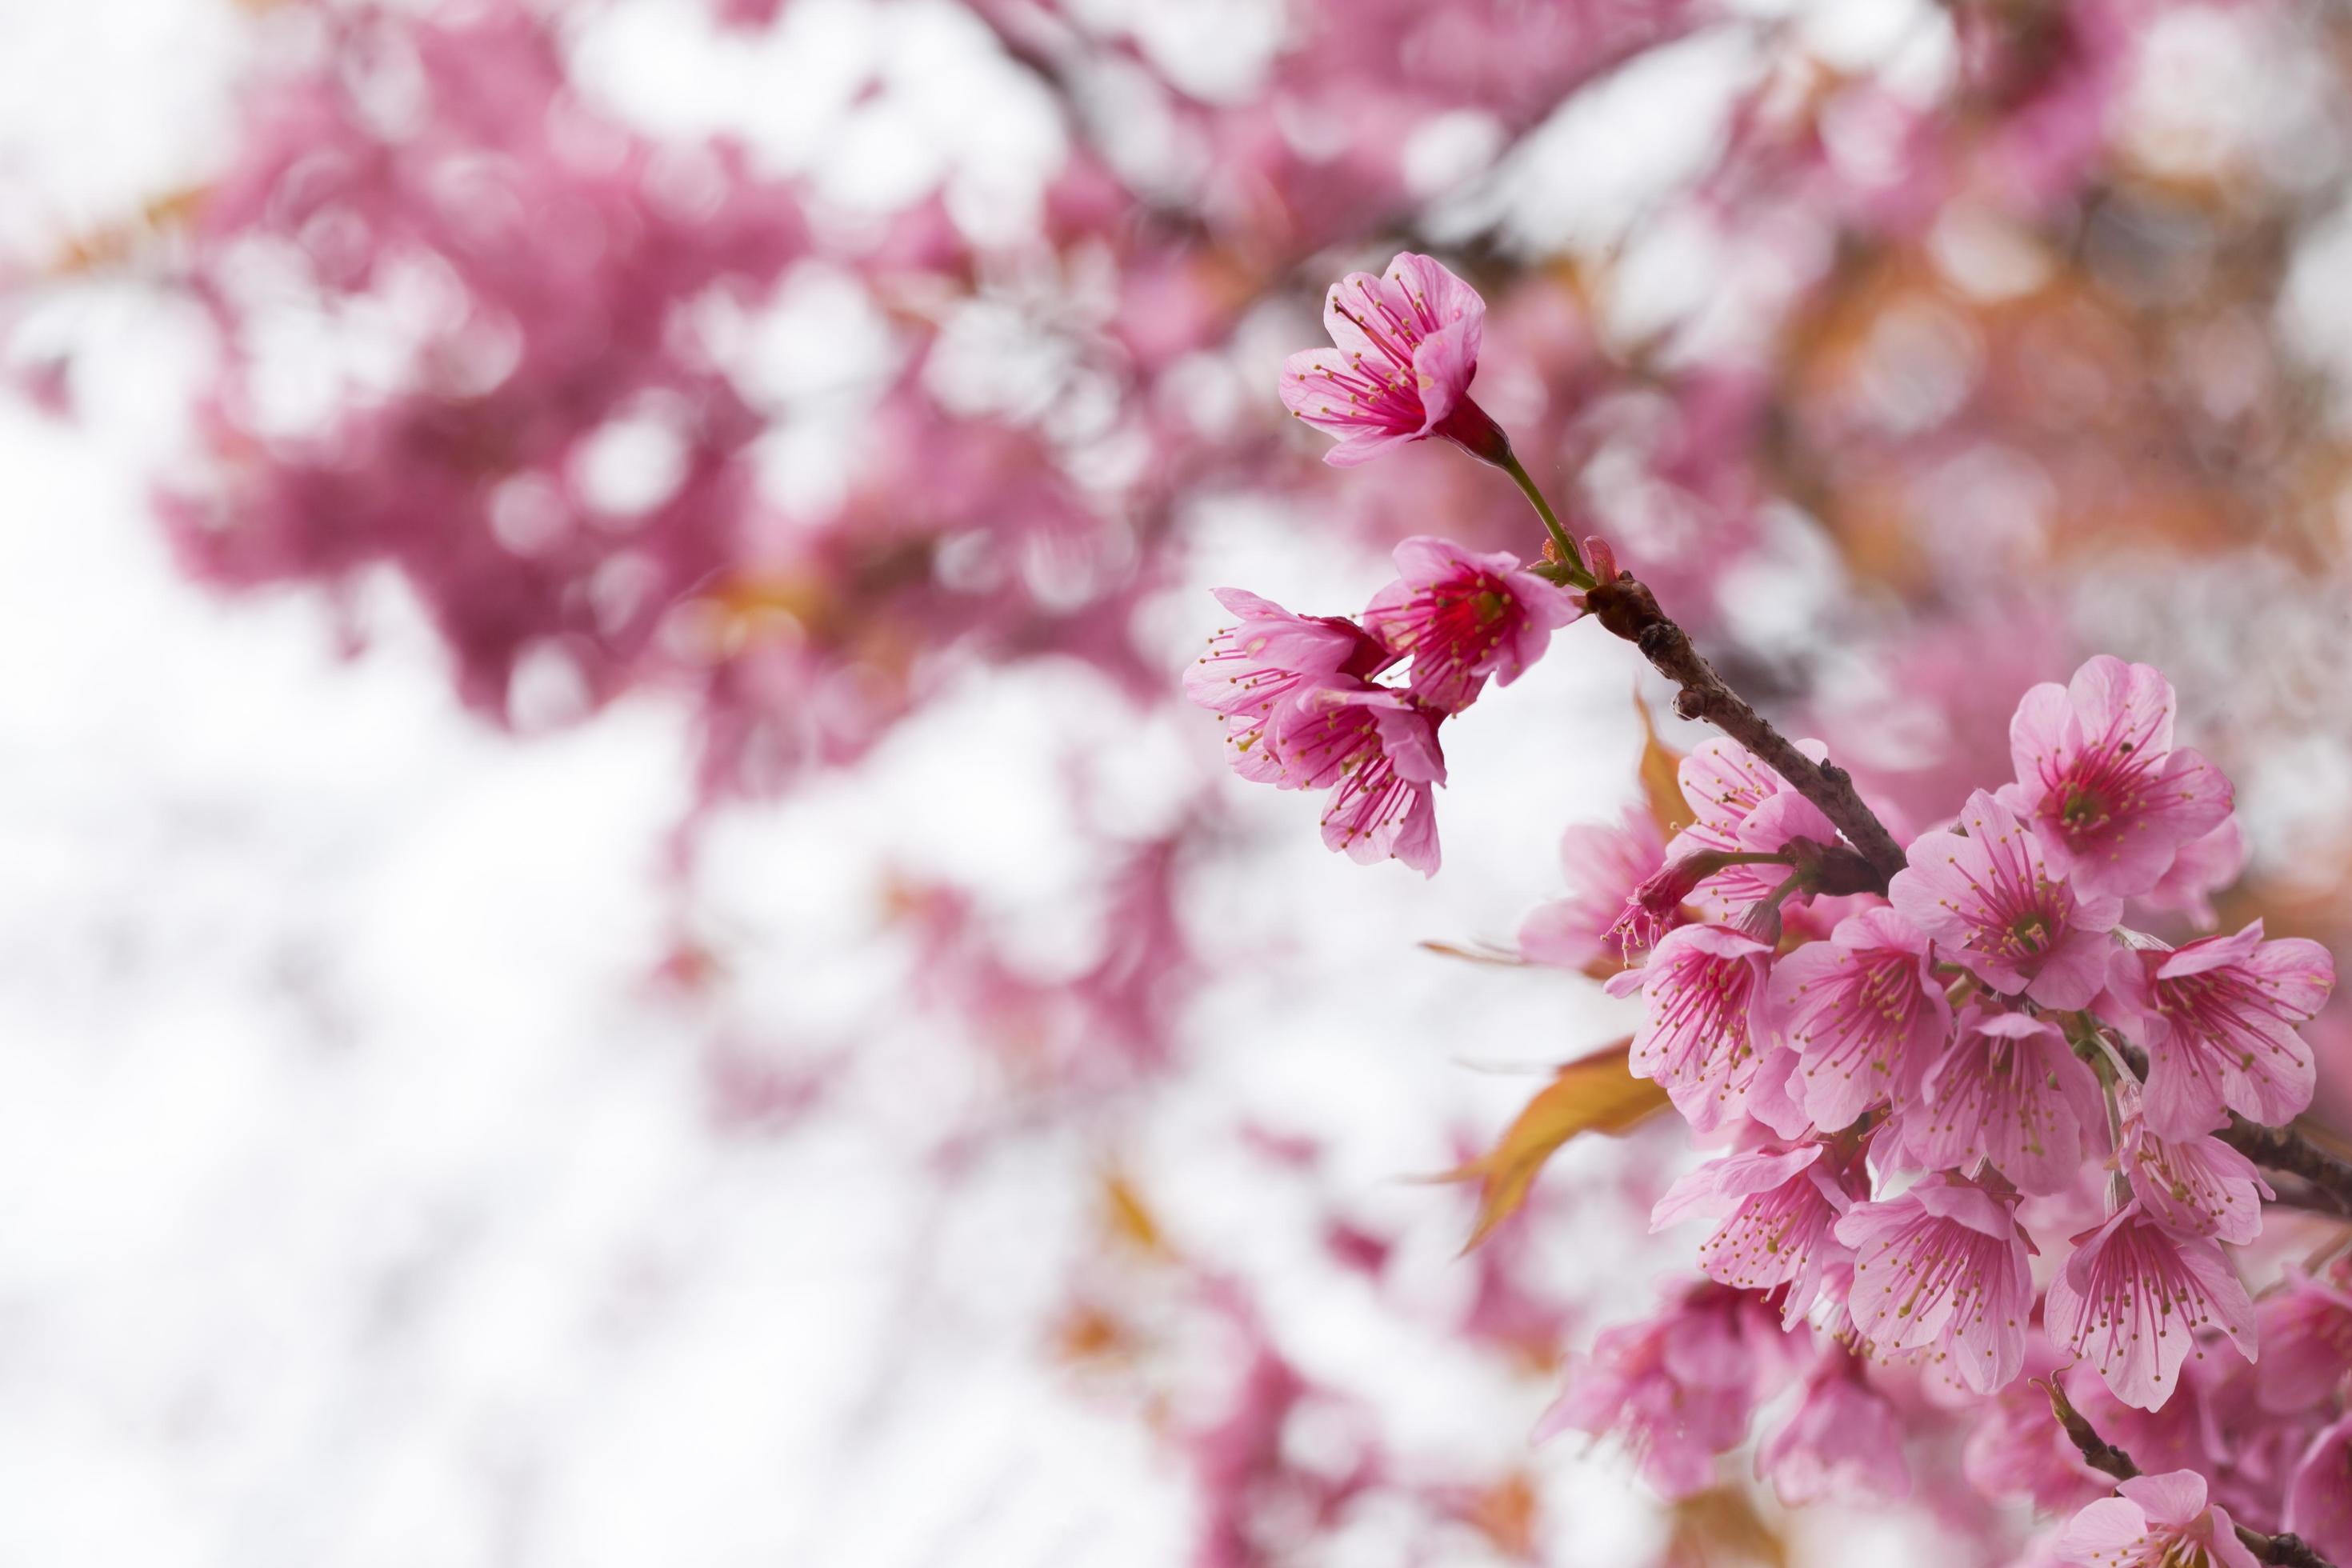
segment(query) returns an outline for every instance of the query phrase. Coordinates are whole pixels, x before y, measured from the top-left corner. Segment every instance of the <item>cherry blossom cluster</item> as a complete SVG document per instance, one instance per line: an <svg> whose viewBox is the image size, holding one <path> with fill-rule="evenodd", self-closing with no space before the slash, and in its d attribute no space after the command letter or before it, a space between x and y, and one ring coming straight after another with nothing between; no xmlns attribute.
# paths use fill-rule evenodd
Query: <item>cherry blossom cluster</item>
<svg viewBox="0 0 2352 1568"><path fill-rule="evenodd" d="M1891 878L1877 879L1830 811L1737 739L1709 739L1678 764L1685 821L1669 839L1642 820L1570 835L1570 896L1529 920L1527 956L1596 973L1642 1005L1626 1067L1654 1084L1713 1156L1664 1193L1652 1228L1711 1221L1692 1284L1649 1321L1609 1331L1571 1368L1543 1428L1618 1437L1667 1495L1699 1491L1784 1384L1801 1391L1756 1459L1786 1500L1908 1492L1902 1400L1978 1413L1970 1478L1998 1495L2017 1477L2052 1501L2023 1447L2051 1457L2051 1411L2020 1413L2011 1394L2030 1369L2105 1390L2097 1406L2175 1421L2189 1462L2082 1507L2052 1548L2067 1563L2252 1562L2230 1516L2311 1534L2347 1556L2345 1385L2352 1259L2284 1280L2257 1302L2234 1263L2279 1194L2236 1141L2293 1121L2313 1100L2315 1059L2301 1033L2333 990L2333 960L2315 942L2268 938L2262 921L2172 944L2153 932L2233 880L2244 857L2231 782L2176 734L2177 693L2156 668L2104 656L2025 693L2008 727L2013 774L1912 837ZM1220 595L1237 617L1188 675L1189 694L1222 717L1236 771L1283 788L1330 788L1322 828L1330 847L1433 873L1439 860L1430 791L1445 778L1438 728L1475 701L1488 676L1507 684L1580 612L1622 619L1625 588L1599 541L1570 546L1502 435L1469 396L1485 314L1474 290L1425 257L1402 255L1381 279L1356 273L1332 291L1326 319L1336 346L1293 358L1281 389L1293 413L1339 437L1336 465L1439 435L1512 472L1555 537L1537 564L1416 538L1360 620L1303 616L1234 589ZM1821 771L1825 749L1802 742L1788 753Z"/></svg>

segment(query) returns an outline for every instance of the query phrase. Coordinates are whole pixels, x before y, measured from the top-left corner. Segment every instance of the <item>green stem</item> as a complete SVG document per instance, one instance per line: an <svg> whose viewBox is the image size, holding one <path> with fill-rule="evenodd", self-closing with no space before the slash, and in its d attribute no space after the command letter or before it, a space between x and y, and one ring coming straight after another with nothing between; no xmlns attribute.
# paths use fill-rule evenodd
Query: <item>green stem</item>
<svg viewBox="0 0 2352 1568"><path fill-rule="evenodd" d="M1580 551L1558 519L1546 499L1515 453L1507 453L1501 466L1523 491L1546 527L1555 549L1567 569L1566 584L1584 591L1598 586L1598 580L1586 566Z"/></svg>

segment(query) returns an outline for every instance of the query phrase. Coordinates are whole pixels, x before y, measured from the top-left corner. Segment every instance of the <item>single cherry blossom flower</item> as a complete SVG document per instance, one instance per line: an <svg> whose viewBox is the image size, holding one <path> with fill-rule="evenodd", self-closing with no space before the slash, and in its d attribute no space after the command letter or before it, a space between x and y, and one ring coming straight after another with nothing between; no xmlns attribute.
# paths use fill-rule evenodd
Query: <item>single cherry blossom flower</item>
<svg viewBox="0 0 2352 1568"><path fill-rule="evenodd" d="M2184 913L2198 929L2210 931L2219 921L2210 896L2233 884L2243 871L2248 853L2242 826L2233 815L2208 833L2181 846L2167 871L2139 900L2150 908Z"/></svg>
<svg viewBox="0 0 2352 1568"><path fill-rule="evenodd" d="M1218 601L1238 620L1212 636L1207 651L1185 670L1184 686L1189 699L1223 718L1231 763L1244 778L1297 788L1297 781L1286 777L1270 742L1272 721L1279 709L1331 676L1369 678L1395 662L1397 656L1357 625L1341 617L1297 616L1269 600L1236 588L1216 589Z"/></svg>
<svg viewBox="0 0 2352 1568"><path fill-rule="evenodd" d="M2218 1328L2245 1359L2253 1360L2256 1323L2252 1301L2217 1243L2208 1237L2180 1237L2166 1229L2134 1198L2098 1226L2074 1238L2075 1249L2046 1288L2045 1318L2053 1341L2095 1365L2117 1398L2140 1409L2158 1410L2169 1397L2185 1359L2204 1353L2194 1342L2200 1329Z"/></svg>
<svg viewBox="0 0 2352 1568"><path fill-rule="evenodd" d="M1384 276L1351 273L1330 289L1323 319L1336 347L1294 353L1285 364L1280 382L1281 401L1296 416L1340 440L1324 458L1332 466L1356 466L1407 442L1435 435L1446 437L1482 458L1501 464L1509 458L1509 446L1502 431L1468 395L1481 348L1486 305L1475 289L1429 257L1404 252L1394 258Z"/></svg>
<svg viewBox="0 0 2352 1568"><path fill-rule="evenodd" d="M2083 664L2066 689L2048 682L2026 691L2012 720L2010 742L2019 781L2000 791L2002 800L2037 832L2053 875L2066 877L2086 894L2132 895L2148 892L2170 868L2179 848L2214 829L2231 815L2232 794L2229 782L2199 753L2171 745L2176 701L2173 688L2157 669L2101 654Z"/></svg>
<svg viewBox="0 0 2352 1568"><path fill-rule="evenodd" d="M2316 1081L2313 1052L2295 1030L2317 1014L2335 984L2332 957L2320 944L2305 939L2266 940L2259 919L2233 935L2200 939L2174 951L2136 950L2116 952L2109 977L2114 1022L2150 1057L2143 1106L2149 1124L2166 1136L2183 1137L2210 1131L2232 1110L2256 1121L2284 1125L2309 1106Z"/></svg>
<svg viewBox="0 0 2352 1568"><path fill-rule="evenodd" d="M1757 1067L1769 947L1750 937L1720 926L1695 925L1675 929L1660 941L1643 969L1618 977L1621 982L1639 981L1645 1003L1645 1014L1633 1037L1628 1064L1634 1075L1664 1086L1677 1109L1698 1131L1713 1131L1727 1116L1742 1112Z"/></svg>
<svg viewBox="0 0 2352 1568"><path fill-rule="evenodd" d="M2268 1295L2257 1305L2256 1317L2263 1353L2257 1366L2257 1394L2262 1409L2279 1415L2303 1411L2334 1399L2352 1365L2352 1298L2340 1273L2333 1272L2315 1278L2290 1268L2285 1287Z"/></svg>
<svg viewBox="0 0 2352 1568"><path fill-rule="evenodd" d="M1972 1009L1963 1017L1953 1042L1927 1073L1919 1096L1901 1107L1891 1135L1906 1163L1920 1169L1969 1168L1985 1159L2026 1194L2054 1194L2076 1184L2086 1145L2103 1138L2105 1108L2096 1076L2074 1052L2061 1031L2043 1019L2014 1012Z"/></svg>
<svg viewBox="0 0 2352 1568"><path fill-rule="evenodd" d="M2068 1524L2058 1543L2061 1561L2084 1568L2258 1568L2258 1559L2236 1536L2234 1523L2225 1508L2208 1504L2207 1482L2198 1472L2183 1469L2158 1475L2142 1475L2117 1483L2119 1496L2096 1500L2081 1510Z"/></svg>
<svg viewBox="0 0 2352 1568"><path fill-rule="evenodd" d="M1662 866L1664 839L1652 814L1638 806L1626 809L1622 827L1577 824L1563 832L1559 856L1571 892L1534 910L1522 924L1517 941L1521 953L1533 962L1581 972L1600 963L1613 967L1629 956L1621 941L1611 935L1627 899Z"/></svg>
<svg viewBox="0 0 2352 1568"><path fill-rule="evenodd" d="M2111 931L2121 914L2121 900L2111 895L2082 893L2050 874L2039 839L1992 795L1979 790L1970 796L1954 829L1925 833L1907 850L1907 867L1893 878L1888 895L1895 910L1989 986L2003 994L2022 993L2048 1008L2067 1009L2087 1005L2105 984Z"/></svg>
<svg viewBox="0 0 2352 1568"><path fill-rule="evenodd" d="M1402 542L1392 553L1401 579L1377 593L1364 613L1364 626L1394 653L1410 656L1409 687L1418 699L1444 712L1459 711L1475 700L1488 676L1506 687L1543 654L1553 630L1577 619L1581 608L1568 591L1523 568L1517 557L1506 552L1478 554L1435 537L1418 536Z"/></svg>
<svg viewBox="0 0 2352 1568"><path fill-rule="evenodd" d="M1686 1497L1714 1483L1714 1458L1744 1441L1757 1399L1773 1386L1790 1352L1788 1336L1751 1298L1713 1284L1700 1284L1652 1320L1618 1326L1599 1334L1591 1353L1569 1356L1561 1394L1538 1425L1533 1438L1540 1442L1568 1430L1616 1436L1631 1450L1645 1480L1668 1499Z"/></svg>
<svg viewBox="0 0 2352 1568"><path fill-rule="evenodd" d="M1836 1224L1834 1235L1858 1254L1847 1306L1855 1331L1883 1355L1921 1351L1979 1394L1992 1393L2013 1380L2023 1363L2025 1331L2034 1296L2027 1241L2013 1219L2016 1197L1955 1175L1941 1173L1927 1177L1895 1198L1857 1205Z"/></svg>
<svg viewBox="0 0 2352 1568"><path fill-rule="evenodd" d="M1321 823L1325 845L1363 864L1393 858L1427 876L1434 876L1440 858L1432 790L1445 780L1445 768L1437 736L1438 719L1403 693L1361 682L1332 682L1307 689L1280 719L1274 740L1287 773L1300 788L1331 788Z"/></svg>
<svg viewBox="0 0 2352 1568"><path fill-rule="evenodd" d="M1800 837L1825 847L1840 842L1836 828L1818 808L1746 748L1725 737L1715 737L1700 743L1678 766L1678 784L1695 818L1667 847L1669 863L1703 854L1759 855L1777 853ZM1790 876L1785 864L1737 863L1714 868L1699 884L1696 901L1709 919L1723 922L1737 921L1759 905L1770 902ZM1799 748L1818 761L1828 753L1819 742L1804 741Z"/></svg>
<svg viewBox="0 0 2352 1568"><path fill-rule="evenodd" d="M1895 1408L1864 1379L1862 1362L1842 1347L1832 1346L1808 1377L1801 1403L1779 1429L1759 1446L1755 1462L1758 1478L1769 1479L1782 1504L1794 1508L1828 1499L1859 1502L1900 1500L1911 1493L1911 1477L1905 1458L1902 1428Z"/></svg>
<svg viewBox="0 0 2352 1568"><path fill-rule="evenodd" d="M1907 1104L1952 1032L1952 1015L1943 988L1933 973L1928 941L1893 910L1874 909L1848 917L1835 927L1829 941L1806 944L1775 963L1767 996L1770 1030L1801 1057L1796 1082L1808 1115L1825 1131L1843 1130L1874 1104Z"/></svg>
<svg viewBox="0 0 2352 1568"><path fill-rule="evenodd" d="M2164 1226L2184 1237L2210 1236L2235 1246L2252 1243L2263 1227L2262 1201L2276 1196L2258 1169L2244 1154L2207 1134L2175 1140L2164 1138L2148 1126L2127 1088L2124 1090L2126 1107L2121 1163L2134 1193L2148 1214Z"/></svg>
<svg viewBox="0 0 2352 1568"><path fill-rule="evenodd" d="M1699 1247L1700 1268L1711 1279L1740 1289L1767 1292L1787 1287L1782 1305L1783 1324L1793 1325L1804 1317L1820 1292L1826 1267L1847 1253L1832 1232L1855 1200L1824 1160L1824 1145L1811 1142L1791 1149L1767 1148L1715 1160L1679 1179L1653 1208L1651 1228L1654 1232L1697 1215L1729 1216Z"/></svg>
<svg viewBox="0 0 2352 1568"><path fill-rule="evenodd" d="M2352 1562L2352 1415L2329 1426L2311 1441L2298 1461L2288 1487L2284 1526L2330 1563Z"/></svg>

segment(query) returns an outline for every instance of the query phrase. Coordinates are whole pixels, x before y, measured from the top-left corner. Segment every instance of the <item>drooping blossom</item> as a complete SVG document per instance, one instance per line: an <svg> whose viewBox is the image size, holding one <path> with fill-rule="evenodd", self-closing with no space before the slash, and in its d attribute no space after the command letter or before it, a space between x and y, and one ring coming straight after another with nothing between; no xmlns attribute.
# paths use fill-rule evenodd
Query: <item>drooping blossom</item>
<svg viewBox="0 0 2352 1568"><path fill-rule="evenodd" d="M1652 951L1671 931L1694 921L1695 915L1685 904L1708 875L1714 863L1705 852L1665 862L1627 892L1607 931L1607 941L1613 949L1628 955Z"/></svg>
<svg viewBox="0 0 2352 1568"><path fill-rule="evenodd" d="M1670 864L1701 853L1774 853L1801 837L1826 847L1838 843L1839 834L1822 811L1745 747L1723 736L1702 742L1678 766L1678 784L1694 819L1667 847ZM1789 876L1786 866L1764 863L1735 865L1712 871L1699 885L1699 904L1711 920L1735 921L1769 899ZM1817 760L1827 753L1818 742L1800 742L1800 748Z"/></svg>
<svg viewBox="0 0 2352 1568"><path fill-rule="evenodd" d="M2166 875L2180 847L2213 831L2231 813L2233 794L2228 781L2196 751L2171 745L2176 702L2173 688L2157 669L2101 654L2083 664L2066 688L2044 682L2025 693L2011 721L2011 741L2017 782L2001 789L2001 799L2038 833L2052 875L2067 878L2084 893L2129 896L2147 892Z"/></svg>
<svg viewBox="0 0 2352 1568"><path fill-rule="evenodd" d="M2076 1184L2085 1148L2104 1132L2104 1106L2096 1076L2073 1051L2061 1031L2044 1019L2013 1012L1973 1008L1963 1017L1953 1042L1927 1075L1918 1097L1899 1110L1893 1136L1905 1162L1918 1169L1965 1168L1987 1159L2021 1190L2032 1194L2055 1194Z"/></svg>
<svg viewBox="0 0 2352 1568"><path fill-rule="evenodd" d="M1820 1292L1825 1268L1846 1253L1832 1233L1836 1221L1853 1206L1853 1195L1832 1170L1823 1144L1810 1142L1790 1149L1766 1148L1717 1159L1680 1178L1652 1210L1654 1232L1699 1215L1728 1216L1699 1247L1700 1267L1708 1277L1731 1287L1764 1292L1787 1288L1781 1309L1785 1324L1801 1321Z"/></svg>
<svg viewBox="0 0 2352 1568"><path fill-rule="evenodd" d="M2235 1525L2226 1509L2208 1503L2207 1481L2196 1472L2183 1469L2158 1475L2142 1475L2117 1483L2119 1496L2096 1500L2081 1510L2068 1524L2058 1543L2061 1560L2082 1568L2258 1568L2258 1558L2235 1536Z"/></svg>
<svg viewBox="0 0 2352 1568"><path fill-rule="evenodd" d="M1628 981L1639 976L1645 1009L1628 1058L1632 1072L1664 1086L1677 1110L1699 1131L1710 1131L1743 1110L1757 1068L1769 947L1751 937L1717 925L1691 925L1671 931L1659 942L1643 969L1621 977Z"/></svg>
<svg viewBox="0 0 2352 1568"><path fill-rule="evenodd" d="M1507 552L1475 553L1434 536L1416 536L1402 542L1392 553L1401 578L1377 593L1365 609L1364 626L1395 654L1410 656L1409 686L1415 696L1439 710L1456 712L1475 700L1488 676L1507 687L1543 654L1553 630L1576 619L1581 610L1570 592L1523 568L1517 557Z"/></svg>
<svg viewBox="0 0 2352 1568"><path fill-rule="evenodd" d="M1971 795L1953 830L1932 831L1916 839L1906 851L1908 865L1893 878L1888 895L1895 910L1989 986L2002 994L2022 993L2048 1008L2080 1008L2089 1004L2105 982L2110 932L2121 915L2121 900L2111 895L2081 893L2050 873L2039 838L1993 796L1980 790Z"/></svg>
<svg viewBox="0 0 2352 1568"><path fill-rule="evenodd" d="M1280 714L1273 743L1297 788L1330 788L1321 822L1325 845L1363 864L1392 858L1429 877L1436 874L1440 856L1432 786L1444 783L1445 772L1434 716L1403 693L1355 681L1315 686Z"/></svg>
<svg viewBox="0 0 2352 1568"><path fill-rule="evenodd" d="M2248 854L2243 831L2234 815L2206 834L2181 846L2165 874L2139 900L2150 908L2184 913L2198 929L2210 931L2219 921L2210 896L2235 882L2243 870Z"/></svg>
<svg viewBox="0 0 2352 1568"><path fill-rule="evenodd" d="M1855 1331L1883 1356L1919 1351L1978 1394L1993 1393L2014 1378L2023 1363L2025 1331L2033 1297L2028 1242L2014 1221L2015 1197L1948 1173L1922 1180L1895 1198L1857 1205L1835 1226L1835 1237L1858 1254L1847 1308Z"/></svg>
<svg viewBox="0 0 2352 1568"><path fill-rule="evenodd" d="M2256 1328L2252 1303L2218 1244L2209 1237L2179 1237L2166 1229L2134 1198L2095 1228L2075 1237L2075 1248L2046 1289L2045 1317L2053 1341L2095 1365L2116 1397L2141 1409L2159 1409L2174 1389L2183 1361L2203 1353L2195 1342L2200 1330L2218 1329L2249 1361L2253 1359Z"/></svg>
<svg viewBox="0 0 2352 1568"><path fill-rule="evenodd" d="M1716 1457L1744 1441L1756 1402L1773 1388L1786 1370L1791 1340L1752 1298L1711 1283L1692 1287L1658 1316L1602 1331L1590 1354L1570 1354L1564 1372L1562 1392L1534 1430L1537 1442L1570 1430L1616 1437L1632 1452L1645 1481L1669 1499L1685 1497L1713 1484Z"/></svg>
<svg viewBox="0 0 2352 1568"><path fill-rule="evenodd" d="M2334 1398L2352 1366L2352 1300L2340 1266L2315 1277L2291 1269L2285 1284L2258 1303L2256 1316L2263 1352L2256 1368L2258 1396L2263 1410L2283 1414L2303 1411Z"/></svg>
<svg viewBox="0 0 2352 1568"><path fill-rule="evenodd" d="M2335 1422L2313 1439L2297 1464L2288 1488L2284 1526L2331 1563L2352 1561L2352 1415Z"/></svg>
<svg viewBox="0 0 2352 1568"><path fill-rule="evenodd" d="M2266 941L2260 919L2232 935L2200 939L2173 951L2137 950L2116 952L2109 978L2114 1022L2150 1057L2144 1108L2149 1125L2167 1136L2183 1137L2213 1130L2231 1110L2257 1121L2283 1125L2309 1107L2316 1080L2312 1047L2295 1032L2324 1005L2335 981L2332 957L2318 942L2293 938Z"/></svg>
<svg viewBox="0 0 2352 1568"><path fill-rule="evenodd" d="M1454 440L1476 456L1500 463L1510 450L1502 431L1468 395L1481 349L1486 306L1476 290L1430 257L1402 252L1381 278L1359 271L1344 278L1327 296L1324 321L1335 347L1297 353L1286 361L1279 382L1282 402L1297 418L1340 439L1324 459L1339 468L1361 464L1394 447L1435 434Z"/></svg>
<svg viewBox="0 0 2352 1568"><path fill-rule="evenodd" d="M1892 910L1868 910L1840 921L1827 942L1807 943L1776 962L1767 994L1771 1032L1801 1057L1796 1082L1806 1111L1825 1131L1843 1129L1871 1105L1908 1103L1952 1030L1951 1008L1933 972L1928 941Z"/></svg>
<svg viewBox="0 0 2352 1568"><path fill-rule="evenodd" d="M1230 763L1245 779L1295 785L1297 781L1286 779L1270 741L1276 710L1333 675L1367 679L1393 663L1396 656L1364 630L1343 617L1298 616L1268 600L1237 588L1216 589L1216 598L1238 621L1212 636L1207 650L1185 671L1184 689L1192 701L1222 716Z"/></svg>
<svg viewBox="0 0 2352 1568"><path fill-rule="evenodd" d="M1605 963L1612 967L1628 957L1621 942L1611 934L1627 900L1663 863L1664 837L1652 814L1640 807L1628 807L1620 827L1586 824L1571 826L1561 835L1560 859L1570 891L1567 896L1538 907L1522 924L1518 937L1520 953L1533 962L1579 971Z"/></svg>
<svg viewBox="0 0 2352 1568"><path fill-rule="evenodd" d="M2208 1236L2233 1245L2251 1244L2262 1231L2262 1201L2276 1196L2252 1160L2218 1139L2203 1133L2178 1140L2160 1137L2139 1114L2126 1114L2120 1162L2137 1197L2156 1221L2181 1236Z"/></svg>
<svg viewBox="0 0 2352 1568"><path fill-rule="evenodd" d="M1862 1362L1842 1347L1832 1345L1808 1377L1800 1405L1757 1451L1756 1471L1759 1479L1769 1479L1782 1504L1793 1508L1829 1499L1851 1501L1895 1501L1909 1496L1912 1479L1905 1458L1902 1426L1895 1407L1864 1380Z"/></svg>

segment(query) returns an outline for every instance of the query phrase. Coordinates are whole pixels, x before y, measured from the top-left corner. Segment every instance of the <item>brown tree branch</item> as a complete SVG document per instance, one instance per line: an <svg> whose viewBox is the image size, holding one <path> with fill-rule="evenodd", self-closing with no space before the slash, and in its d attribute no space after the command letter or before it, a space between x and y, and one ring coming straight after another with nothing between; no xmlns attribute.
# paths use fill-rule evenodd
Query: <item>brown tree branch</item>
<svg viewBox="0 0 2352 1568"><path fill-rule="evenodd" d="M2034 1379L2049 1399L2053 1415L2090 1467L2121 1482L2143 1474L2127 1453L2103 1439L2086 1418L2076 1410L2053 1379ZM2332 1564L2297 1536L2290 1533L2265 1534L2238 1523L2234 1528L2240 1542L2262 1562L2284 1568L2333 1568Z"/></svg>

